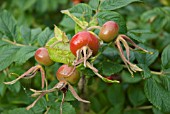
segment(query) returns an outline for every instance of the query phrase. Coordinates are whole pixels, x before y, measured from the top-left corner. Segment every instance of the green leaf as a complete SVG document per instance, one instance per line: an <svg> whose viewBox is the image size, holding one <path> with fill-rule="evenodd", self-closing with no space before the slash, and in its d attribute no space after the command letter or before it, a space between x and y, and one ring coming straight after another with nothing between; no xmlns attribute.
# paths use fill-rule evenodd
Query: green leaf
<svg viewBox="0 0 170 114"><path fill-rule="evenodd" d="M100 8L100 10L113 10L118 9L122 7L126 6L131 3L134 2L139 2L142 0L105 0L101 3Z"/></svg>
<svg viewBox="0 0 170 114"><path fill-rule="evenodd" d="M99 5L99 2L101 1L97 0L90 0L89 3L89 4L93 10L97 10Z"/></svg>
<svg viewBox="0 0 170 114"><path fill-rule="evenodd" d="M53 33L48 27L44 29L45 30L41 32L38 36L38 41L41 46L45 46L46 43L51 37L52 39Z"/></svg>
<svg viewBox="0 0 170 114"><path fill-rule="evenodd" d="M159 52L158 51L153 49L149 47L147 47L144 45L140 44L139 46L150 52L152 52L152 54L150 53L143 53L135 52L135 56L137 61L138 61L139 64L144 64L148 66L152 64L157 58L159 54Z"/></svg>
<svg viewBox="0 0 170 114"><path fill-rule="evenodd" d="M131 109L133 110L124 111L124 113L122 114L145 114L141 111L136 109Z"/></svg>
<svg viewBox="0 0 170 114"><path fill-rule="evenodd" d="M128 89L128 97L130 101L133 105L134 106L139 106L146 102L147 100L147 99L144 93L143 87L140 86L136 84L137 85L131 85Z"/></svg>
<svg viewBox="0 0 170 114"><path fill-rule="evenodd" d="M159 8L157 7L153 9L143 13L141 16L141 20L145 22L150 22L151 24L151 29L155 31L161 31L163 28L164 26L166 30L166 28L169 24L170 23L169 18L170 20L170 14L169 16L170 12L170 8L168 7L161 7ZM167 31L169 31L168 29Z"/></svg>
<svg viewBox="0 0 170 114"><path fill-rule="evenodd" d="M150 102L156 107L160 110L167 112L170 112L170 92L168 91L160 85L161 84L157 82L154 78L149 78L151 79L147 79L145 82L144 90L147 97Z"/></svg>
<svg viewBox="0 0 170 114"><path fill-rule="evenodd" d="M9 85L7 86L10 91L14 93L16 93L20 92L21 88L21 86L20 82L16 82L15 84L11 85ZM6 81L11 81L15 79L14 77L9 77L11 78Z"/></svg>
<svg viewBox="0 0 170 114"><path fill-rule="evenodd" d="M110 21L114 21L118 23L120 31L119 29L119 33L126 33L127 30L125 21L123 17L118 13L113 11L101 11L103 12L99 12L97 15L98 21L99 21L99 25L102 26L105 22Z"/></svg>
<svg viewBox="0 0 170 114"><path fill-rule="evenodd" d="M83 29L85 29L88 25L89 24L85 21L82 21L78 18L69 12L69 10L62 10L61 12L64 14L68 15L73 21L74 19L74 21L77 25Z"/></svg>
<svg viewBox="0 0 170 114"><path fill-rule="evenodd" d="M55 26L54 31L54 35L57 40L58 41L69 42L69 40L65 33L66 32L61 31L57 26Z"/></svg>
<svg viewBox="0 0 170 114"><path fill-rule="evenodd" d="M142 76L138 73L135 73L133 78L130 73L125 71L124 70L121 74L121 75L123 82L128 83L137 83L142 80Z"/></svg>
<svg viewBox="0 0 170 114"><path fill-rule="evenodd" d="M75 108L69 103L68 102L64 102L63 107L62 106L63 113L61 114L76 114ZM60 102L57 102L53 104L50 109L48 113L49 114L60 114Z"/></svg>
<svg viewBox="0 0 170 114"><path fill-rule="evenodd" d="M31 29L29 27L25 26L21 26L20 29L22 38L23 38L26 44L29 44L31 36Z"/></svg>
<svg viewBox="0 0 170 114"><path fill-rule="evenodd" d="M0 64L1 68L0 66L0 71L6 68L14 62L15 58L15 56L19 48L20 47L9 45L11 46L3 46L0 50L0 55L1 55L0 60Z"/></svg>
<svg viewBox="0 0 170 114"><path fill-rule="evenodd" d="M31 110L26 110L26 108L14 108L16 109L9 110L2 113L3 114L15 114L13 113L18 114L31 114L35 113Z"/></svg>
<svg viewBox="0 0 170 114"><path fill-rule="evenodd" d="M64 31L67 31L65 32L70 31L74 30L75 26L75 24L73 20L67 16L65 16L67 15L63 16L63 18L60 23L61 26L64 27Z"/></svg>
<svg viewBox="0 0 170 114"><path fill-rule="evenodd" d="M170 48L170 45L169 45L165 48L164 49L161 56L162 65L163 69L167 69L170 68L170 50L169 52Z"/></svg>
<svg viewBox="0 0 170 114"><path fill-rule="evenodd" d="M166 114L162 112L158 109L154 107L153 106L152 110L154 114Z"/></svg>
<svg viewBox="0 0 170 114"><path fill-rule="evenodd" d="M161 76L160 78L162 82L163 87L168 91L170 92L170 77L168 76Z"/></svg>
<svg viewBox="0 0 170 114"><path fill-rule="evenodd" d="M92 9L88 4L80 3L80 4L73 6L70 10L69 8L70 13L74 15L79 18L86 19L82 21L89 21L89 20L92 16Z"/></svg>
<svg viewBox="0 0 170 114"><path fill-rule="evenodd" d="M40 34L41 30L40 28L30 29L29 27L25 26L21 26L20 31L21 31L21 35L24 40L25 44L29 44L28 45L32 44L35 40L35 38L36 40L39 34Z"/></svg>
<svg viewBox="0 0 170 114"><path fill-rule="evenodd" d="M71 52L70 49L69 43L66 43L60 42L59 43L56 38L53 38L51 39L47 42L46 47L48 50L50 57L53 61L61 63L70 64L74 61L75 57ZM58 42L58 43L53 47L49 47L55 43L57 42Z"/></svg>
<svg viewBox="0 0 170 114"><path fill-rule="evenodd" d="M0 22L1 28L0 26L0 31L4 33L9 39L14 40L16 39L16 33L17 35L16 30L16 22L12 15L8 12L5 10L1 12L0 13Z"/></svg>
<svg viewBox="0 0 170 114"><path fill-rule="evenodd" d="M142 68L143 71L141 72L143 79L145 79L151 77L151 73L149 67L145 64L139 64L139 67Z"/></svg>
<svg viewBox="0 0 170 114"><path fill-rule="evenodd" d="M123 66L119 64L115 64L112 62L108 62L104 61L102 65L102 71L103 75L108 76L109 76L116 73L120 72L123 68Z"/></svg>
<svg viewBox="0 0 170 114"><path fill-rule="evenodd" d="M121 84L112 84L112 86L109 86L106 91L107 91L107 96L109 100L110 103L114 106L119 105L123 105L125 101L125 97L123 92L123 88Z"/></svg>
<svg viewBox="0 0 170 114"><path fill-rule="evenodd" d="M36 41L38 36L42 31L41 28L34 28L36 29L31 29L31 41L29 41L31 44L34 43L35 39Z"/></svg>
<svg viewBox="0 0 170 114"><path fill-rule="evenodd" d="M144 43L146 40L147 39L141 36L142 35L146 35L147 34L148 35L149 34L150 36L151 32L152 31L146 30L129 30L127 34L129 37L141 43Z"/></svg>
<svg viewBox="0 0 170 114"><path fill-rule="evenodd" d="M41 98L31 110L35 113L37 114L37 113L41 114L46 110L47 104L46 100L43 96L43 98Z"/></svg>
<svg viewBox="0 0 170 114"><path fill-rule="evenodd" d="M121 105L115 105L114 107L110 108L106 114L122 114L122 112L123 106Z"/></svg>
<svg viewBox="0 0 170 114"><path fill-rule="evenodd" d="M16 55L15 60L16 63L21 65L22 64L23 64L29 59L34 56L34 54L37 48L36 48L32 46L23 46L25 47L21 47L18 51Z"/></svg>

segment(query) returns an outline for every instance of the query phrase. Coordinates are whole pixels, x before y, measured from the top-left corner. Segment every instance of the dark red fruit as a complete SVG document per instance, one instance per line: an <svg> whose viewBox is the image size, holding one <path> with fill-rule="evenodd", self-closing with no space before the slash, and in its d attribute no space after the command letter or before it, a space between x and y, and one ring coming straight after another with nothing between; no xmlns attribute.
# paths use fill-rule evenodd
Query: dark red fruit
<svg viewBox="0 0 170 114"><path fill-rule="evenodd" d="M100 39L104 41L105 42L110 42L117 36L119 31L119 27L117 23L113 21L108 21L104 24L103 25L99 33L99 35Z"/></svg>
<svg viewBox="0 0 170 114"><path fill-rule="evenodd" d="M87 31L81 31L83 32L79 32L73 36L70 42L70 49L72 53L76 56L76 51L83 47L83 46L87 46L93 51L93 55L96 55L98 52L99 46L100 46L98 38L93 34Z"/></svg>
<svg viewBox="0 0 170 114"><path fill-rule="evenodd" d="M80 73L72 66L64 65L62 65L58 70L56 73L56 76L59 81L65 80L71 84L75 84L79 81L80 77Z"/></svg>
<svg viewBox="0 0 170 114"><path fill-rule="evenodd" d="M49 54L47 49L43 47L40 48L39 47L36 51L34 56L36 61L41 64L47 66L49 66L53 64L54 62L50 59Z"/></svg>

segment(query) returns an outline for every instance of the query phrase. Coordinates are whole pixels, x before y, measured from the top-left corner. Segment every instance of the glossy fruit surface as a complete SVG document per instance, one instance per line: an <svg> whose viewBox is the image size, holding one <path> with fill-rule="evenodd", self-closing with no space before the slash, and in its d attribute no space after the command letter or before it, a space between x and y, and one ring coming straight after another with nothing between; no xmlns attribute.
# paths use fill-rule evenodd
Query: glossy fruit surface
<svg viewBox="0 0 170 114"><path fill-rule="evenodd" d="M49 66L53 64L54 62L50 59L49 54L47 49L43 47L40 48L39 47L36 51L34 56L36 61L41 64L47 66Z"/></svg>
<svg viewBox="0 0 170 114"><path fill-rule="evenodd" d="M71 84L76 84L79 80L80 78L80 74L76 69L75 70L73 66L69 66L64 64L64 65L61 66L56 73L57 79L60 81L65 80Z"/></svg>
<svg viewBox="0 0 170 114"><path fill-rule="evenodd" d="M99 41L97 37L91 33L87 31L81 31L83 32L79 32L73 36L70 42L70 49L72 53L76 56L76 51L84 46L88 46L93 52L93 55L96 55L98 51L99 47L100 46Z"/></svg>
<svg viewBox="0 0 170 114"><path fill-rule="evenodd" d="M105 42L111 42L117 35L119 31L119 27L117 23L113 21L106 21L108 22L104 23L99 33L99 35L100 39L104 41Z"/></svg>

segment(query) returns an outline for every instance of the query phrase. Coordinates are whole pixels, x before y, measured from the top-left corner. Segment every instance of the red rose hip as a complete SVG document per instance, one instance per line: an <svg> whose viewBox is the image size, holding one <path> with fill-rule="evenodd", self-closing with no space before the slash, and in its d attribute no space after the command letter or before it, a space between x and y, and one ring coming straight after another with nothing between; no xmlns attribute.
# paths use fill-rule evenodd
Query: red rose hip
<svg viewBox="0 0 170 114"><path fill-rule="evenodd" d="M49 66L53 64L54 62L50 59L49 54L47 49L43 47L40 48L39 47L36 51L34 56L36 61L41 64L47 66Z"/></svg>
<svg viewBox="0 0 170 114"><path fill-rule="evenodd" d="M105 42L111 42L117 35L119 31L119 27L117 23L113 21L106 21L108 22L104 23L99 33L99 35L100 39L104 41Z"/></svg>
<svg viewBox="0 0 170 114"><path fill-rule="evenodd" d="M79 81L80 77L80 73L75 69L74 68L73 66L69 66L64 64L64 65L61 66L56 73L56 76L59 81L65 80L71 84L75 84Z"/></svg>
<svg viewBox="0 0 170 114"><path fill-rule="evenodd" d="M99 46L100 46L98 38L93 34L87 31L81 31L83 32L79 32L73 36L70 42L70 49L72 53L76 56L76 51L83 47L84 46L88 46L93 52L92 56L93 54L93 56L97 54L98 52Z"/></svg>

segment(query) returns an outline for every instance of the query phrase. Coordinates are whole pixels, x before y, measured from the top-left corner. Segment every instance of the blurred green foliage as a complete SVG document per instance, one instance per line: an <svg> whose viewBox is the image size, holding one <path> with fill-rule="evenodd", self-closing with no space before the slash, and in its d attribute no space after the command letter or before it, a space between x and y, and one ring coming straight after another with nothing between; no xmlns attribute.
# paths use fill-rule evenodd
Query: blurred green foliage
<svg viewBox="0 0 170 114"><path fill-rule="evenodd" d="M138 63L141 68L144 68L144 72L140 73L135 73L135 77L133 79L127 70L122 70L121 62L117 51L114 46L108 46L99 58L95 61L94 65L100 70L103 75L107 76L111 75L121 81L121 84L108 84L95 77L93 73L87 70L84 72L87 76L87 84L85 88L85 93L82 95L80 91L78 91L81 95L90 101L91 105L82 104L75 100L73 96L69 93L67 94L63 108L63 114L72 114L79 113L83 110L85 114L166 114L170 113L170 93L169 95L170 87L170 77L169 79L170 65L169 63L170 59L170 38L170 2L167 0L141 0L143 2L133 3L121 8L113 9L106 3L101 6L100 10L113 10L116 12L109 11L105 12L101 12L97 15L99 19L99 24L102 25L108 18L118 22L121 27L121 33L126 34L136 42L142 43L139 45L155 53L152 55L133 52L132 51L130 60ZM54 24L57 25L64 30L69 38L75 33L75 24L73 20L67 16L64 15L59 11L70 8L70 12L82 20L89 21L92 14L94 14L97 8L99 0L89 0L89 6L83 7L73 6L72 2L68 0L0 0L0 20L6 20L7 23L0 21L0 87L0 113L5 114L11 114L15 113L20 114L32 114L34 113L39 114L46 113L50 114L59 113L59 108L62 97L61 92L51 93L48 95L49 101L45 100L47 96L40 100L33 109L26 111L25 107L32 103L36 99L31 97L30 88L39 89L41 88L40 77L41 79L39 72L35 78L27 80L23 79L13 85L7 86L3 84L4 81L8 81L14 79L31 67L37 64L33 57L35 50L39 47L44 46L47 41L54 36L52 29L54 28ZM53 87L58 82L55 77L55 73L61 64L56 62L52 67L45 67L48 83L49 81L49 88ZM166 73L163 76L153 75L149 69L159 72L160 71ZM11 44L5 40L6 38L10 41L18 42L17 46ZM86 15L81 14L86 9ZM28 46L22 47L20 44ZM107 0L110 1L117 1L115 0Z"/></svg>

